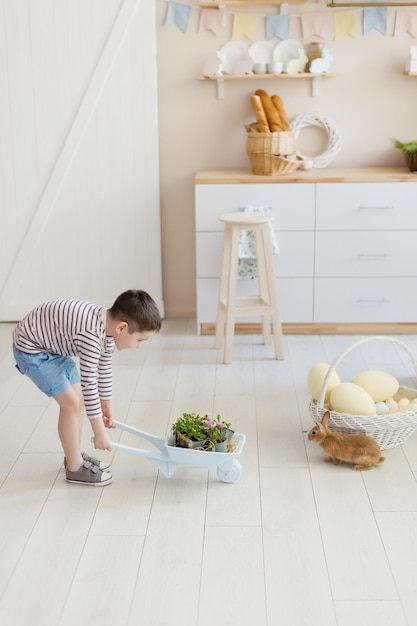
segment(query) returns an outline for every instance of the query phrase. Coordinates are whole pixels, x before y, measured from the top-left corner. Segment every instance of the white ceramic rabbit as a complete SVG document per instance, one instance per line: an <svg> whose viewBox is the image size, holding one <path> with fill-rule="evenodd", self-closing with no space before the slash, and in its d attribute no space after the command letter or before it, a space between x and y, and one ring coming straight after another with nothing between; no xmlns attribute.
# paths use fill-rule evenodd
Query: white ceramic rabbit
<svg viewBox="0 0 417 626"><path fill-rule="evenodd" d="M311 62L309 71L314 74L327 73L330 71L331 62L334 60L327 47L323 47L322 57L314 58Z"/></svg>
<svg viewBox="0 0 417 626"><path fill-rule="evenodd" d="M293 74L300 73L304 71L308 61L305 51L301 47L298 50L298 58L292 59L288 61L285 72L289 74Z"/></svg>
<svg viewBox="0 0 417 626"><path fill-rule="evenodd" d="M222 64L220 52L217 51L213 54L212 54L205 64L203 70L203 76L207 76L205 77L216 75L222 75Z"/></svg>

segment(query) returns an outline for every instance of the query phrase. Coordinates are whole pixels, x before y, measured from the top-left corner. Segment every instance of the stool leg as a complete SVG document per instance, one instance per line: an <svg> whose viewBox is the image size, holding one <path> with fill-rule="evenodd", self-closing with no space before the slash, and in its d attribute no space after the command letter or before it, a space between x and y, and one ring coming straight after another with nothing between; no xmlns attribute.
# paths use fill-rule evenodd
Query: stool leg
<svg viewBox="0 0 417 626"><path fill-rule="evenodd" d="M266 268L264 241L261 229L257 228L255 231L256 251L257 261L257 273L260 302L270 305L270 301L267 276L267 266ZM265 345L269 345L271 342L271 314L261 315L263 340Z"/></svg>
<svg viewBox="0 0 417 626"><path fill-rule="evenodd" d="M272 313L273 334L276 359L280 360L284 359L283 341L281 321L280 317L276 284L272 250L268 225L262 228L262 233L265 255L266 275L268 283L270 302Z"/></svg>
<svg viewBox="0 0 417 626"><path fill-rule="evenodd" d="M230 275L231 251L231 244L232 234L230 228L226 226L224 232L223 248L219 289L215 337L215 348L218 349L222 346L223 338L225 332L226 312L227 300L229 287Z"/></svg>
<svg viewBox="0 0 417 626"><path fill-rule="evenodd" d="M226 313L225 345L224 354L224 363L229 364L232 362L234 331L236 312L237 283L238 271L238 247L240 231L238 228L230 227L231 229L230 267L228 286Z"/></svg>

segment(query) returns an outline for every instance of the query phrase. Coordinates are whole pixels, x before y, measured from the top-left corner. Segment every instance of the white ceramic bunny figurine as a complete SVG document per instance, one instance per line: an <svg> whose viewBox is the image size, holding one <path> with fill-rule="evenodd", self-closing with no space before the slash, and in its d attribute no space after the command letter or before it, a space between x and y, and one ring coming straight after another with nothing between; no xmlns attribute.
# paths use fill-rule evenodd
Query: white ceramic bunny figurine
<svg viewBox="0 0 417 626"><path fill-rule="evenodd" d="M309 72L314 74L327 73L330 71L331 63L334 60L328 48L324 46L322 54L322 57L316 58L311 61Z"/></svg>
<svg viewBox="0 0 417 626"><path fill-rule="evenodd" d="M308 59L303 49L299 47L298 52L298 58L288 61L285 72L289 74L293 74L300 73L304 71L308 61Z"/></svg>

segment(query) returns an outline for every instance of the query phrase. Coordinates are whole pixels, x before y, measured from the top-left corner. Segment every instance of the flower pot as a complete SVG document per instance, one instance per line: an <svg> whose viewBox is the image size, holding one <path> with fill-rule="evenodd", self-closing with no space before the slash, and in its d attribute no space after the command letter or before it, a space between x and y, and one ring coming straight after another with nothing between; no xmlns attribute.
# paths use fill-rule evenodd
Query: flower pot
<svg viewBox="0 0 417 626"><path fill-rule="evenodd" d="M184 448L195 449L206 449L207 445L207 439L200 441L194 441L188 438L178 431L176 431L176 446Z"/></svg>
<svg viewBox="0 0 417 626"><path fill-rule="evenodd" d="M413 172L417 171L417 151L403 151L408 169L412 172Z"/></svg>
<svg viewBox="0 0 417 626"><path fill-rule="evenodd" d="M227 452L228 441L226 438L226 440L222 442L216 443L214 448L215 452Z"/></svg>

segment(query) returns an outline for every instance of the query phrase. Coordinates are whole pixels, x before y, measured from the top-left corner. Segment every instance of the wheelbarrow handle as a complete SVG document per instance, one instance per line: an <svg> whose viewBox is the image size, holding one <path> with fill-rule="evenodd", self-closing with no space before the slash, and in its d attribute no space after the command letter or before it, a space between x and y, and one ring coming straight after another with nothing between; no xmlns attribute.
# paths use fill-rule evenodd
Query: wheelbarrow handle
<svg viewBox="0 0 417 626"><path fill-rule="evenodd" d="M138 429L124 423L114 420L113 425L122 430L147 440L157 447L161 452L165 453L165 446L166 440L162 438L144 431Z"/></svg>

